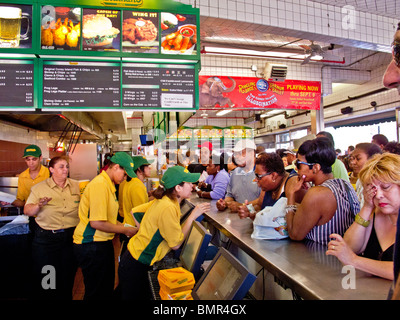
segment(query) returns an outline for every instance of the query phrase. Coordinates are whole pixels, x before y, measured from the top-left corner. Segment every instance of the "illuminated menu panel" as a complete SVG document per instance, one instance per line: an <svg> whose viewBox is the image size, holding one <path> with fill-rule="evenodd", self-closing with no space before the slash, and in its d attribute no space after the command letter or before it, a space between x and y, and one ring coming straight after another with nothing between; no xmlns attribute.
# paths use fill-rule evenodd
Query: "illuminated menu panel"
<svg viewBox="0 0 400 320"><path fill-rule="evenodd" d="M164 64L132 63L124 63L122 70L122 106L125 108L150 108L183 109L190 109L195 108L195 70L193 66L184 65Z"/></svg>
<svg viewBox="0 0 400 320"><path fill-rule="evenodd" d="M0 60L0 107L34 107L34 64L33 60Z"/></svg>
<svg viewBox="0 0 400 320"><path fill-rule="evenodd" d="M59 61L43 61L43 95L42 104L43 108L54 107L68 107L109 108L120 108L120 63L81 61L77 62Z"/></svg>

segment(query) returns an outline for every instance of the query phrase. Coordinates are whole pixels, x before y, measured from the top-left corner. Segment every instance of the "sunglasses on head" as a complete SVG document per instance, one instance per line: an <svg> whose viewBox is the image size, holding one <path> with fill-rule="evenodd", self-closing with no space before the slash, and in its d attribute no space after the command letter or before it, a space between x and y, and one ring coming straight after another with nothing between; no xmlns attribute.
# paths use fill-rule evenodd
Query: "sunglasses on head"
<svg viewBox="0 0 400 320"><path fill-rule="evenodd" d="M309 163L301 161L298 159L297 159L295 160L294 161L297 169L300 169L300 165L303 164L308 166L311 171L313 167L316 163Z"/></svg>
<svg viewBox="0 0 400 320"><path fill-rule="evenodd" d="M392 44L392 52L393 60L394 60L397 67L400 67L400 42L395 40Z"/></svg>

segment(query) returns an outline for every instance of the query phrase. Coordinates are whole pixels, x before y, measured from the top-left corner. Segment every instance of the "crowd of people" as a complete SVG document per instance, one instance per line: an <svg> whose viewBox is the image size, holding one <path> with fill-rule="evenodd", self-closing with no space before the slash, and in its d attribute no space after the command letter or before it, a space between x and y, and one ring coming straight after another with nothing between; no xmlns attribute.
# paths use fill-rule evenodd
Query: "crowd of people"
<svg viewBox="0 0 400 320"><path fill-rule="evenodd" d="M19 175L17 198L12 205L24 208L24 213L31 218L34 298L51 299L71 299L75 273L79 266L82 270L85 287L85 299L111 299L115 297L115 266L113 241L115 234L120 234L123 251L118 269L119 283L117 292L122 299L150 299L146 274L153 264L163 259L169 251L178 249L187 237L192 222L210 209L210 202L206 201L196 206L184 223L180 225L180 203L196 192L199 197L216 200L215 205L219 211L228 210L242 218L254 219L258 212L273 205L282 197L287 198L286 221L289 237L297 242L306 239L326 246L326 254L337 257L342 263L395 282L393 297L400 299L400 284L397 280L400 268L400 239L398 214L400 209L400 145L396 142L390 142L382 135L375 135L372 140L350 146L346 157L338 158L332 136L323 130L313 139L304 141L297 150L280 150L270 153L259 150L251 139L242 139L232 149L233 155L229 162L226 154L213 154L212 144L206 142L200 146L200 158L197 163L193 154L189 154L190 163L177 162L169 164L160 181L160 186L149 195L143 182L149 176L151 162L140 156L133 157L121 151L109 157L106 165L81 194L78 181L69 178L68 158L63 156L54 157L47 168L41 165L42 155L39 147L32 145L25 148L24 156L28 169ZM395 36L393 60L387 69L382 82L388 88L400 88L400 26ZM41 284L43 276L42 270L47 264L57 268L57 287L53 290L45 290Z"/></svg>

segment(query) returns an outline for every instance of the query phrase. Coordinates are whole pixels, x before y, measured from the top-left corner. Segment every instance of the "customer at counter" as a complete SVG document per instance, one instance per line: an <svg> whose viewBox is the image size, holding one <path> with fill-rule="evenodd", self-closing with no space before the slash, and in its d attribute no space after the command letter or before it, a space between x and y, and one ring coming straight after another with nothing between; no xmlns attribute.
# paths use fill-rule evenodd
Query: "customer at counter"
<svg viewBox="0 0 400 320"><path fill-rule="evenodd" d="M392 46L392 60L388 66L383 77L383 85L387 88L391 89L394 88L398 90L400 96L400 22L394 35ZM393 294L393 299L400 299L400 281L398 281L398 277L400 270L400 221L398 218L397 223L397 227L396 240L394 254L394 274L395 286Z"/></svg>
<svg viewBox="0 0 400 320"><path fill-rule="evenodd" d="M221 156L213 155L210 159L209 163L207 166L207 172L208 176L204 182L199 182L198 186L201 190L197 191L198 196L202 198L206 198L216 200L225 197L226 190L229 183L230 177L229 173L227 171L227 167L224 163L224 157L222 154Z"/></svg>
<svg viewBox="0 0 400 320"><path fill-rule="evenodd" d="M364 204L360 212L357 214L354 222L345 233L343 237L337 234L330 234L331 240L328 245L327 255L335 255L343 264L353 266L357 269L388 279L393 280L394 276L393 269L393 253L396 231L396 227L398 215L400 208L400 156L388 153L376 155L366 162L360 173L359 179L364 187Z"/></svg>
<svg viewBox="0 0 400 320"><path fill-rule="evenodd" d="M281 157L276 153L263 153L258 156L256 160L255 178L260 188L265 192L264 197L262 200L261 210L268 206L273 206L281 197L285 197L286 189L290 184L297 182L297 173L295 172L289 174L285 169L285 167ZM239 207L238 214L241 219L248 217L250 217L253 221L257 212L250 212L247 206L248 202L246 200L245 205ZM303 188L296 192L295 199L296 202L301 202L307 189Z"/></svg>
<svg viewBox="0 0 400 320"><path fill-rule="evenodd" d="M199 181L205 181L208 175L207 174L207 168L209 161L209 159L212 153L213 147L212 143L205 141L199 146L200 148L200 152L199 163L195 164L195 162L188 166L188 168L189 172L194 173L200 173L201 175Z"/></svg>
<svg viewBox="0 0 400 320"><path fill-rule="evenodd" d="M359 202L354 189L349 182L341 179L333 179L332 166L336 158L336 153L326 138L317 138L317 139L305 141L299 148L296 163L298 171L298 181L290 185L286 190L287 203L288 207L286 218L289 236L294 240L299 240L308 239L326 245L329 241L329 235L333 233L343 235L350 225L353 223L355 215L360 211ZM295 195L303 186L305 182L312 182L315 186L310 188L299 205L296 205L295 199Z"/></svg>
<svg viewBox="0 0 400 320"><path fill-rule="evenodd" d="M81 199L79 207L79 222L74 233L74 251L83 274L85 289L84 300L97 299L107 299L111 298L114 287L115 271L114 250L112 242L115 233L120 233L130 237L137 233L137 228L131 227L126 227L117 220L119 205L116 196L116 190L115 185L121 183L127 175L132 178L137 177L133 170L134 165L131 156L124 152L118 152L111 157L109 167L93 179L86 187Z"/></svg>
<svg viewBox="0 0 400 320"><path fill-rule="evenodd" d="M18 180L18 187L16 199L12 203L13 206L20 207L24 207L26 201L30 193L32 186L49 178L50 174L49 169L41 164L42 158L42 152L40 148L36 145L29 145L24 149L24 153L23 158L24 158L28 168L19 175Z"/></svg>
<svg viewBox="0 0 400 320"><path fill-rule="evenodd" d="M332 166L332 170L333 178L339 178L347 181L350 182L350 181L347 170L343 162L337 158L336 158ZM330 143L332 148L335 150L335 146L333 137L329 132L325 131L322 131L317 134L317 138L318 138L322 137L327 138ZM336 157L336 150L335 152L335 157Z"/></svg>
<svg viewBox="0 0 400 320"><path fill-rule="evenodd" d="M219 199L216 205L218 210L222 211L228 208L233 212L238 212L239 207L243 205L246 200L258 209L258 199L261 193L261 189L254 180L255 178L255 155L256 145L252 140L248 139L238 140L233 150L235 159L238 167L232 171L225 199Z"/></svg>
<svg viewBox="0 0 400 320"><path fill-rule="evenodd" d="M382 153L381 149L375 144L371 143L360 143L356 145L356 146L350 157L350 167L351 165L353 176L357 177L364 166L368 159L370 159L373 155ZM363 189L361 181L358 178L356 182L356 187L355 189L359 199L360 203L360 207L362 207L364 202L363 195Z"/></svg>
<svg viewBox="0 0 400 320"><path fill-rule="evenodd" d="M210 203L207 202L197 205L181 227L180 222L180 202L190 197L193 188L192 183L196 182L200 177L200 173L191 173L186 169L180 166L176 166L167 169L160 182L160 186L154 193L155 200L149 206L145 205L140 206L147 209L142 219L138 233L129 241L127 250L121 259L118 272L119 278L119 287L121 294L122 300L139 300L150 299L151 295L147 273L151 268L154 263L163 259L170 250L177 250L181 245L187 236L193 221L202 214L210 209Z"/></svg>
<svg viewBox="0 0 400 320"><path fill-rule="evenodd" d="M33 186L24 208L24 212L27 216L35 217L35 227L32 245L32 251L34 278L34 285L35 299L72 299L72 292L77 265L73 250L73 235L75 228L79 221L78 211L80 196L79 182L68 178L69 169L68 158L64 156L59 156L51 159L49 166L51 177ZM55 270L54 288L45 290L42 285L42 280L44 276L43 269L46 266L52 266Z"/></svg>

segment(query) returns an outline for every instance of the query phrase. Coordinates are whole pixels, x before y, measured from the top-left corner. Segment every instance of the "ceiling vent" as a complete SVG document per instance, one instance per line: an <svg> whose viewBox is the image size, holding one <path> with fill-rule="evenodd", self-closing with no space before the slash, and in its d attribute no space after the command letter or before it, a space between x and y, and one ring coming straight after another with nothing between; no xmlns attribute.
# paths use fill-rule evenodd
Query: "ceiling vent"
<svg viewBox="0 0 400 320"><path fill-rule="evenodd" d="M277 81L285 81L287 73L287 69L288 69L286 65L269 63L266 63L263 73L263 78L268 80Z"/></svg>

